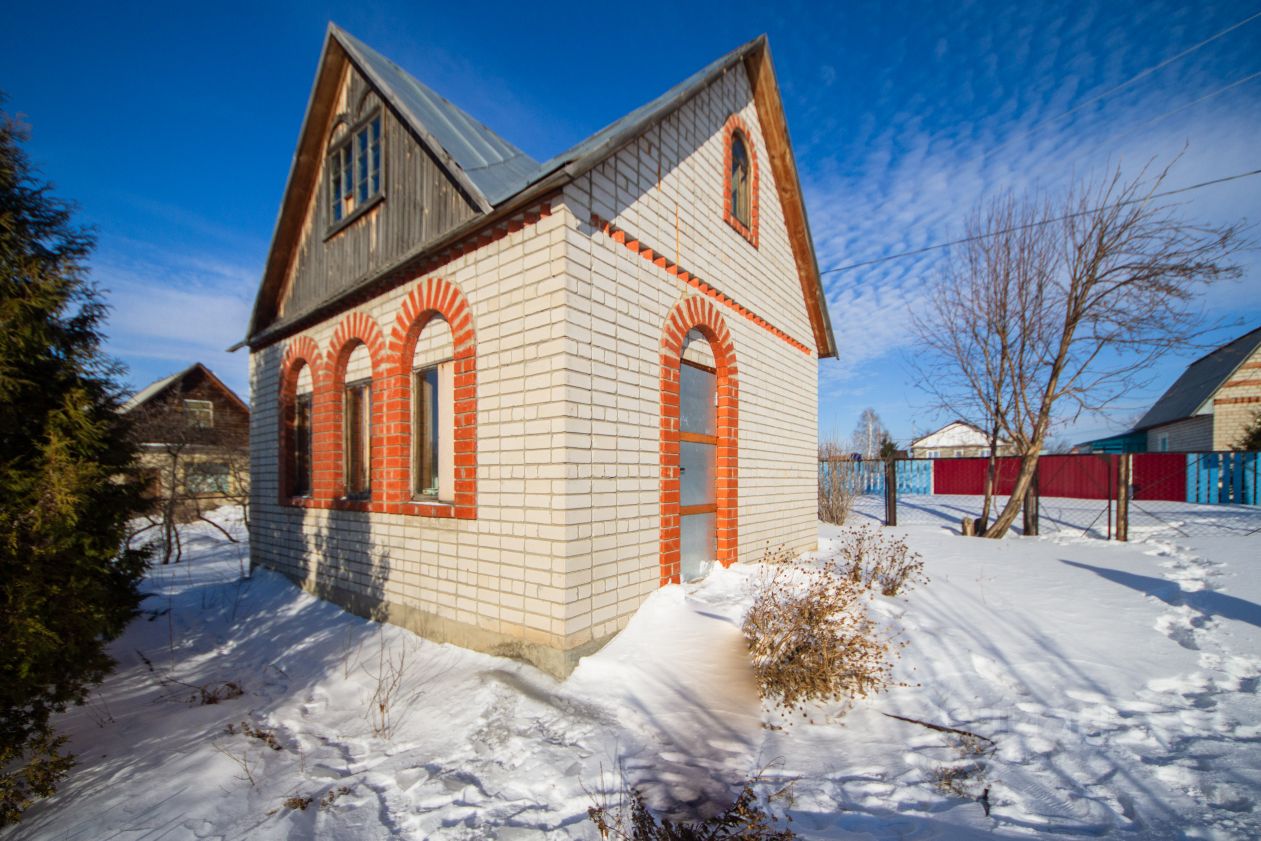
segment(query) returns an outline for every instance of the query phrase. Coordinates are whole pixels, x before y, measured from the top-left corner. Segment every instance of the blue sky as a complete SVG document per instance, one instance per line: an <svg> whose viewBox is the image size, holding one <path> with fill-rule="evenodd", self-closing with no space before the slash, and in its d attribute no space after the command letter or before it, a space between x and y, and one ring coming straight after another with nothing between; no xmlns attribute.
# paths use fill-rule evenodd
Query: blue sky
<svg viewBox="0 0 1261 841"><path fill-rule="evenodd" d="M1128 172L1186 151L1169 181L1171 188L1261 168L1261 17L1113 92L1113 88L1261 10L1261 0L1226 3L760 3L599 5L316 3L163 5L28 3L9 9L0 39L0 88L32 127L31 157L100 235L91 270L113 303L109 348L127 363L135 387L200 359L247 396L247 357L223 351L242 336L267 250L328 20L334 20L542 161L655 96L719 55L764 31L769 35L821 266L824 270L955 238L969 206L1007 187L1055 189L1118 164ZM848 436L864 406L874 407L902 442L945 421L912 382L909 313L940 266L942 251L824 276L841 358L820 365L820 431ZM1243 254L1244 280L1211 289L1203 301L1206 323L1225 322L1210 338L1224 341L1261 323L1261 253ZM1152 370L1152 384L1127 395L1107 416L1086 418L1057 433L1073 441L1120 429L1141 412L1203 348L1192 348ZM1187 216L1214 223L1261 219L1261 176L1182 195Z"/></svg>

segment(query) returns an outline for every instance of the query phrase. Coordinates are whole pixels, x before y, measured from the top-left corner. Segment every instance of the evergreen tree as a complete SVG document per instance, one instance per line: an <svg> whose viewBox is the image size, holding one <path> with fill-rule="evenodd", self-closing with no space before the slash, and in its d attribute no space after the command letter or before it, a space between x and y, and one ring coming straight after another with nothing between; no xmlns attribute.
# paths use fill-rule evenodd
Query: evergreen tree
<svg viewBox="0 0 1261 841"><path fill-rule="evenodd" d="M1239 438L1234 445L1234 450L1249 451L1261 451L1261 412L1257 412L1249 423L1243 430Z"/></svg>
<svg viewBox="0 0 1261 841"><path fill-rule="evenodd" d="M147 563L143 553L123 549L127 521L142 510L142 487L134 467L135 451L120 406L119 366L101 351L101 332L106 309L97 290L86 280L84 263L94 243L90 232L72 223L70 206L52 195L49 186L37 179L20 144L27 139L24 128L0 111L0 827L16 821L35 798L50 794L73 763L50 720L52 715L83 699L113 666L104 645L124 628L139 604L138 583Z"/></svg>

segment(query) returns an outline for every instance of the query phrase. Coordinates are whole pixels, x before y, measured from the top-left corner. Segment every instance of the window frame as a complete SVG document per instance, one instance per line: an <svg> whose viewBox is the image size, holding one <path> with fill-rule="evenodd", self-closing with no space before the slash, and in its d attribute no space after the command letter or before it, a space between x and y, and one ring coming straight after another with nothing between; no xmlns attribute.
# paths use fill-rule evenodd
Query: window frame
<svg viewBox="0 0 1261 841"><path fill-rule="evenodd" d="M313 491L314 470L313 465L313 394L309 392L296 394L294 398L289 433L290 437L286 468L287 472L287 495L292 498L311 498Z"/></svg>
<svg viewBox="0 0 1261 841"><path fill-rule="evenodd" d="M453 380L454 357L447 357L413 368L411 376L411 447L410 493L413 502L454 505L453 464L445 463L453 460L455 432L453 382L444 386L444 380ZM431 423L422 424L423 393L421 377L433 371L436 393L433 400L437 412ZM431 488L421 489L422 457L426 449L431 449L433 454L432 466L433 482ZM431 427L435 434L434 442L427 441ZM453 473L444 484L444 473ZM444 368L451 371L444 374Z"/></svg>
<svg viewBox="0 0 1261 841"><path fill-rule="evenodd" d="M185 467L183 480L185 492L191 496L198 497L220 497L227 496L231 491L231 469L227 463L214 461L191 461ZM214 487L200 486L195 486L206 480L213 482ZM219 468L212 471L206 468Z"/></svg>
<svg viewBox="0 0 1261 841"><path fill-rule="evenodd" d="M199 429L214 429L214 403L210 400L184 398L182 406L188 427ZM202 417L206 418L206 422L200 422Z"/></svg>
<svg viewBox="0 0 1261 841"><path fill-rule="evenodd" d="M743 129L737 128L732 131L730 144L731 148L728 176L730 211L731 217L746 229L752 230L752 165L749 140ZM743 152L744 170L743 184L738 185L735 177L736 173L737 143ZM742 215L739 198L744 198Z"/></svg>
<svg viewBox="0 0 1261 841"><path fill-rule="evenodd" d="M371 376L345 383L343 387L342 414L342 499L354 501L370 500L372 496L372 480L373 384ZM361 392L365 395L361 409L361 424L352 424L353 399L352 394ZM363 488L354 487L355 474L352 459L356 450L363 462L362 468ZM362 434L362 440L358 442L359 446L354 446L356 433Z"/></svg>
<svg viewBox="0 0 1261 841"><path fill-rule="evenodd" d="M350 127L344 137L331 145L325 157L326 181L326 205L329 221L326 240L342 230L385 199L385 125L383 109L378 107ZM370 134L374 121L378 125L375 145ZM360 136L366 138L363 151L364 157L360 157ZM369 163L361 179L362 164L366 159ZM375 171L370 166L375 152ZM368 189L360 198L362 184ZM372 189L375 178L376 190ZM341 216L337 217L339 205Z"/></svg>

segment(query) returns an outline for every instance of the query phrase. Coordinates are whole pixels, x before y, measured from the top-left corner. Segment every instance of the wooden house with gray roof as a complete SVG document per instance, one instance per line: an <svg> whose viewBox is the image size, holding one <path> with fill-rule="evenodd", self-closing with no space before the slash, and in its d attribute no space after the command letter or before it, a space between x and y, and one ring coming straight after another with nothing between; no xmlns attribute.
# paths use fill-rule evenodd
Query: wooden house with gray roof
<svg viewBox="0 0 1261 841"><path fill-rule="evenodd" d="M655 588L700 577L713 565L758 559L768 547L806 550L816 546L817 365L836 351L769 49L764 36L743 45L573 148L540 163L342 29L329 26L245 343L252 359L253 560L350 609L470 647L521 656L558 675L618 631Z"/></svg>

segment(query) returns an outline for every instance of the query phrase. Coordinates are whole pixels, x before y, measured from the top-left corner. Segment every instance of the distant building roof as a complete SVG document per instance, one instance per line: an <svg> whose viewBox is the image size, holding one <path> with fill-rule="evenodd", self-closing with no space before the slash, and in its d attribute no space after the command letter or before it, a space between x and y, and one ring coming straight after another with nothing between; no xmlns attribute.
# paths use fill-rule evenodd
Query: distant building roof
<svg viewBox="0 0 1261 841"><path fill-rule="evenodd" d="M1183 373L1142 417L1131 431L1137 432L1193 416L1231 375L1261 344L1261 326L1221 346L1190 364Z"/></svg>
<svg viewBox="0 0 1261 841"><path fill-rule="evenodd" d="M178 372L155 381L132 395L120 408L121 412L128 413L160 396L170 387L183 381L195 372L199 372L237 404L248 414L249 406L231 389L225 384L209 369L201 363L194 364Z"/></svg>
<svg viewBox="0 0 1261 841"><path fill-rule="evenodd" d="M988 446L989 437L987 432L975 425L959 418L937 429L911 441L908 448ZM999 439L998 446L1007 446L1010 442Z"/></svg>

